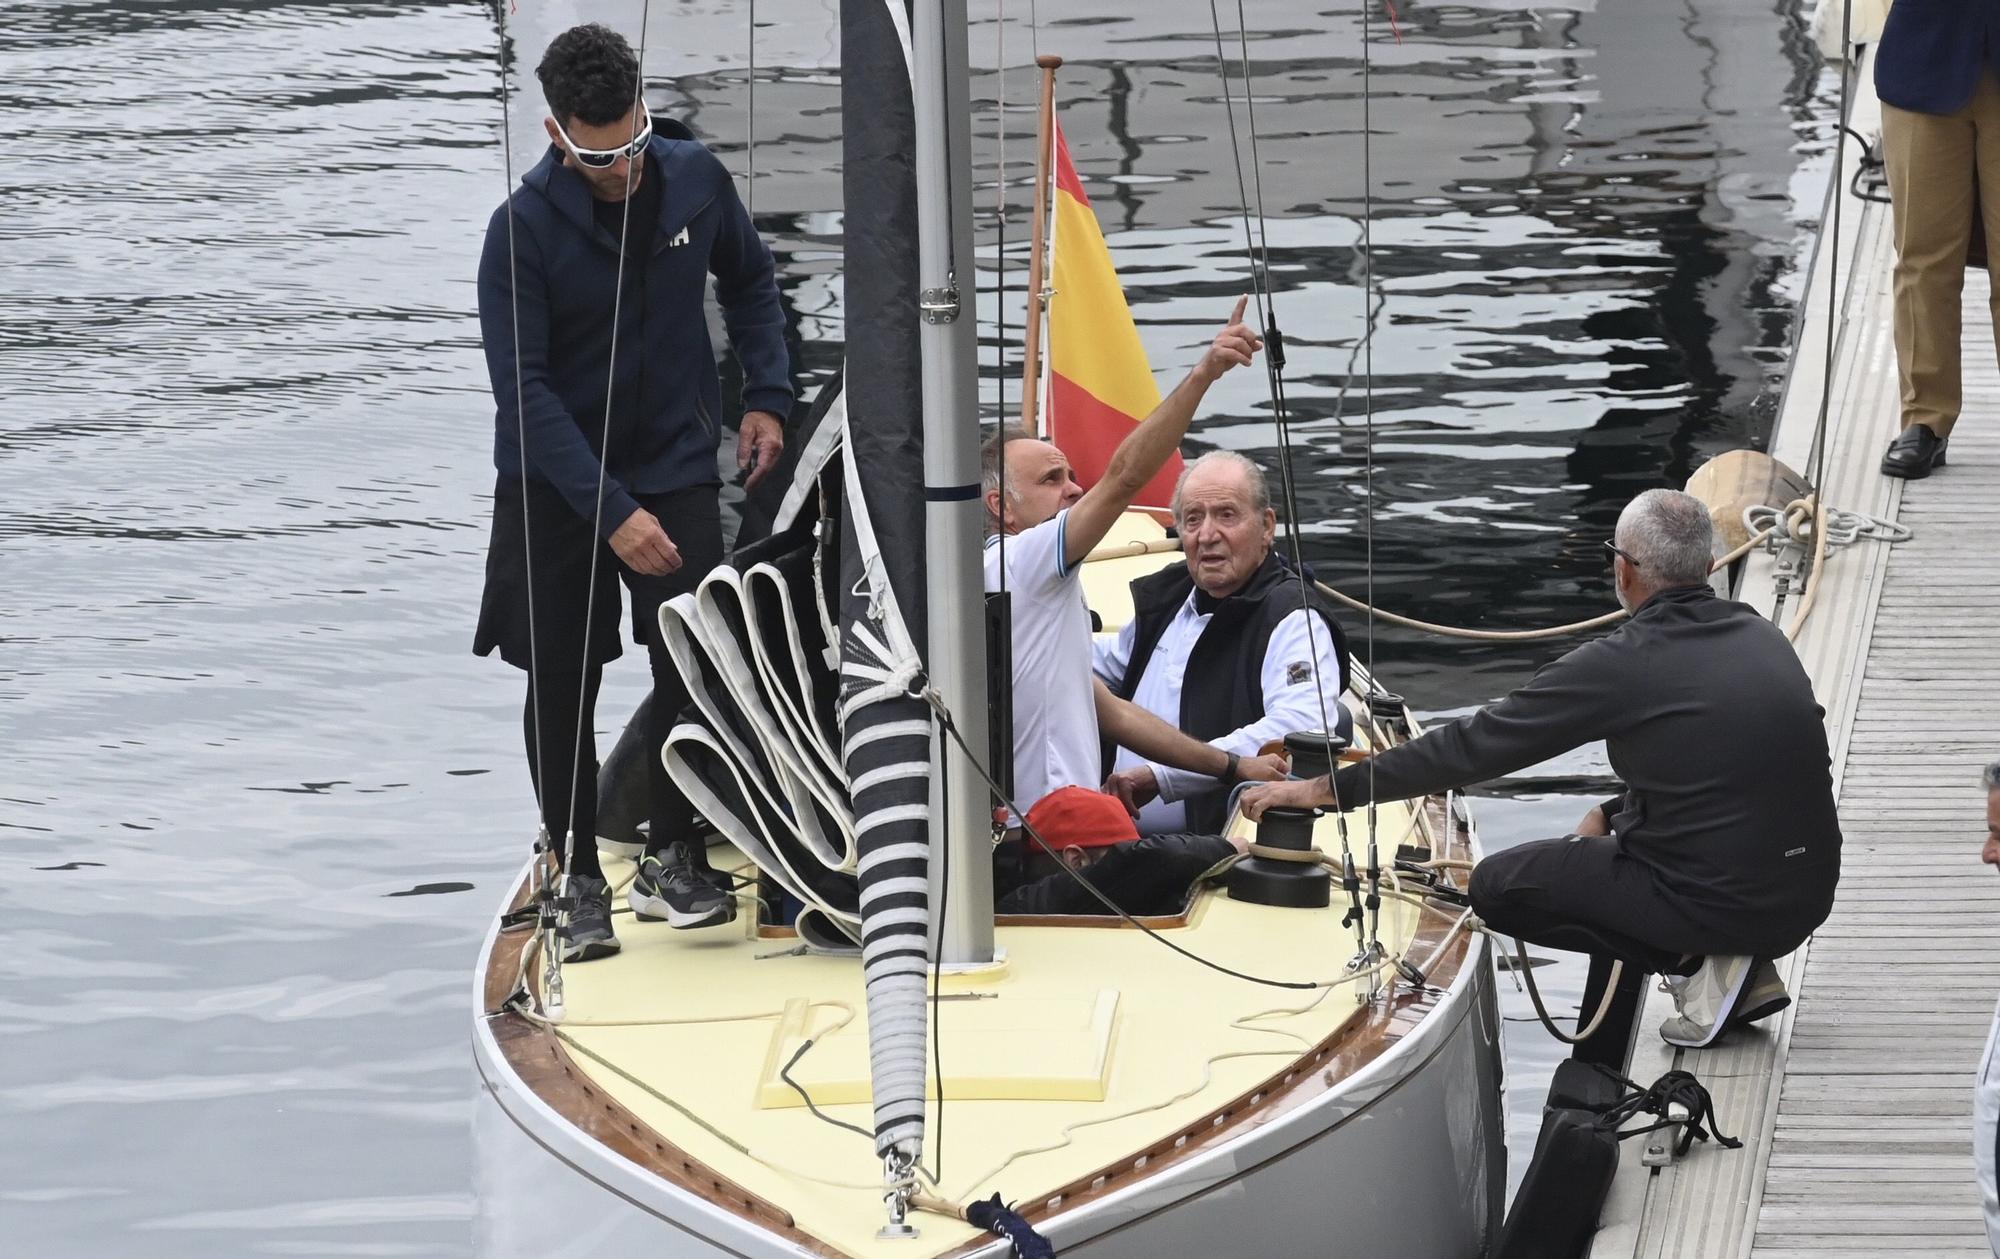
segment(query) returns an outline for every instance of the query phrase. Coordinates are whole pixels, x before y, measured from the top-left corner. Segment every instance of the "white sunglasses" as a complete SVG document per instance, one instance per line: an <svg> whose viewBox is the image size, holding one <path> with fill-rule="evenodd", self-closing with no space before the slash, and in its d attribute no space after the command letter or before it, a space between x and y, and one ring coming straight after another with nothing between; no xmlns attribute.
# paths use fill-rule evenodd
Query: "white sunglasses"
<svg viewBox="0 0 2000 1259"><path fill-rule="evenodd" d="M582 148L567 135L560 122L556 122L557 131L570 151L581 165L594 169L609 168L622 158L633 158L643 151L652 136L653 127L649 109L641 99L639 105L645 120L644 125L630 142L616 148L605 150Z"/></svg>

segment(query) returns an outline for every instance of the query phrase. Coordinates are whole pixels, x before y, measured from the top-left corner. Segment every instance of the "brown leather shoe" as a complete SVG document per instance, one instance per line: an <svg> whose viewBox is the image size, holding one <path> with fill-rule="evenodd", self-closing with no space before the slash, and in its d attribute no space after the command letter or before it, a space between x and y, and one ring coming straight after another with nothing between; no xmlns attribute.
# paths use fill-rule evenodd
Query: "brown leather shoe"
<svg viewBox="0 0 2000 1259"><path fill-rule="evenodd" d="M1922 424L1912 424L1905 428L1888 446L1880 466L1883 475L1910 480L1926 478L1935 469L1945 466L1948 440L1939 437L1934 430Z"/></svg>

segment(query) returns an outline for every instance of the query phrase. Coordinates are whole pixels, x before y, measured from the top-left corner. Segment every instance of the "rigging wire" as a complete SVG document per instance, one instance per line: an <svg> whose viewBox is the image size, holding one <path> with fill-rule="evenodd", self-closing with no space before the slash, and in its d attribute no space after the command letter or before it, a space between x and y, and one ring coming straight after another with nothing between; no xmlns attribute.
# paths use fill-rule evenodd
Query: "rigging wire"
<svg viewBox="0 0 2000 1259"><path fill-rule="evenodd" d="M1840 253L1844 189L1842 177L1849 117L1852 58L1851 26L1852 0L1842 0L1841 58L1839 68L1839 93L1832 175L1829 185L1831 232L1829 239L1829 279L1825 309L1826 322L1822 386L1809 461L1808 480L1817 495L1823 488L1827 450L1827 434L1831 416L1836 346L1840 336L1845 307L1840 287Z"/></svg>
<svg viewBox="0 0 2000 1259"><path fill-rule="evenodd" d="M1246 255L1260 320L1266 339L1266 373L1277 431L1282 503L1288 523L1286 535L1303 602L1309 603L1297 522L1299 518L1290 449L1289 416L1283 385L1284 346L1270 291L1267 225L1258 159L1258 133L1254 116L1254 93L1243 20L1242 0L1238 0L1239 45L1256 192L1257 237L1263 240L1262 251L1252 234L1250 196L1246 181L1216 0L1209 0L1218 70L1230 132L1230 147L1238 189ZM1332 732L1324 682L1318 666L1317 632L1308 614L1307 627L1311 663L1323 732Z"/></svg>
<svg viewBox="0 0 2000 1259"><path fill-rule="evenodd" d="M1362 21L1362 169L1363 189L1362 244L1364 329L1363 334L1365 445L1365 566L1366 598L1370 612L1366 627L1366 649L1372 723L1375 696L1381 693L1375 654L1375 489L1373 399L1373 319L1369 309L1373 301L1374 279L1372 240L1372 0L1360 0ZM1368 948L1379 952L1380 861L1377 844L1376 757L1368 761L1369 799L1367 810L1368 859L1372 882Z"/></svg>
<svg viewBox="0 0 2000 1259"><path fill-rule="evenodd" d="M1246 183L1217 1L1209 0L1218 76L1222 90L1243 225L1244 245L1261 322L1267 337L1266 374L1277 435L1281 498L1287 521L1286 538L1306 620L1310 662L1323 733L1334 733L1319 659L1318 636L1300 539L1299 514L1292 460L1289 418L1283 383L1284 347L1270 292L1267 222L1259 170L1256 176L1256 218L1266 247L1261 256L1252 237L1250 193ZM1258 132L1254 120L1254 94L1242 0L1238 0L1238 28L1247 117L1250 126L1253 167L1259 166ZM1336 796L1336 827L1345 867L1353 864L1346 814L1339 810ZM1359 921L1355 921L1357 945L1365 951L1369 946Z"/></svg>
<svg viewBox="0 0 2000 1259"><path fill-rule="evenodd" d="M640 169L639 163L628 157L621 212L607 369L607 393L600 439L592 531L593 540L603 538L602 522L610 449L610 427L616 395L617 346L625 277L632 195ZM566 894L577 840L573 819L581 782L581 746L589 717L584 707L592 699L592 687L580 686L578 698L560 888ZM590 666L590 647L603 544L590 547L579 677L587 677ZM644 0L633 101L628 116L632 118L633 137L637 137L643 106L645 55L649 30L650 0ZM555 953L559 970L560 948ZM594 835L585 840L594 844ZM662 178L657 170L652 177Z"/></svg>
<svg viewBox="0 0 2000 1259"><path fill-rule="evenodd" d="M507 23L508 5L497 5L499 41L500 94L503 123L501 142L505 175L505 205L508 237L509 290L515 385L516 435L520 469L520 486L524 526L523 551L526 588L533 591L532 531L525 528L529 507L525 423L525 407L518 300L516 217L513 200L515 182L512 159L511 112L508 69L510 50ZM531 680L539 677L538 638L535 629L535 599L527 600L528 645L531 681L528 696L533 736L534 782L546 783L542 746L541 691ZM547 854L552 846L546 822L546 811L538 808L536 854Z"/></svg>

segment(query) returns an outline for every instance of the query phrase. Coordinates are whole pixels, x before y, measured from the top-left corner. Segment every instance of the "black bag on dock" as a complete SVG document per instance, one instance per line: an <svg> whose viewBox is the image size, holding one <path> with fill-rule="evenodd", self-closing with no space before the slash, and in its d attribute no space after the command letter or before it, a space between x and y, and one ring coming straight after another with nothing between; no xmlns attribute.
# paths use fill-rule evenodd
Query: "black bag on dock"
<svg viewBox="0 0 2000 1259"><path fill-rule="evenodd" d="M1607 1067L1565 1059L1554 1073L1535 1152L1505 1221L1493 1259L1584 1259L1594 1235L1617 1167L1619 1141L1663 1128L1673 1105L1685 1106L1687 1119L1673 1150L1678 1157L1695 1143L1713 1138L1721 1148L1736 1149L1742 1143L1719 1132L1709 1093L1690 1072L1670 1070L1647 1088ZM1621 1125L1643 1113L1656 1116L1660 1122L1620 1132Z"/></svg>
<svg viewBox="0 0 2000 1259"><path fill-rule="evenodd" d="M1547 1110L1534 1154L1505 1221L1493 1259L1582 1259L1598 1226L1600 1214L1618 1164L1617 1122L1596 1111L1565 1106Z"/></svg>

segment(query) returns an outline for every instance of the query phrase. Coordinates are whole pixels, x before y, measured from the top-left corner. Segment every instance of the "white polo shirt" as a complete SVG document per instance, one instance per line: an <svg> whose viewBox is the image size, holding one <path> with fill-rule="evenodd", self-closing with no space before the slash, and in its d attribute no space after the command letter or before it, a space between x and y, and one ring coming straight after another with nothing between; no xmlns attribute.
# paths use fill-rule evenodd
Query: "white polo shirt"
<svg viewBox="0 0 2000 1259"><path fill-rule="evenodd" d="M984 547L985 588L989 593L1001 590L1001 558L1004 550L1007 588L1011 598L1014 799L1024 811L1056 788L1073 785L1095 788L1101 785L1099 730L1095 714L1090 623L1078 568L1064 563L1067 508L1048 521L1005 539L990 535Z"/></svg>
<svg viewBox="0 0 2000 1259"><path fill-rule="evenodd" d="M1339 665L1332 633L1313 613L1302 609L1285 617L1271 633L1261 670L1265 715L1259 720L1209 742L1238 756L1255 756L1262 745L1292 732L1322 729L1325 724L1340 725ZM1181 694L1189 657L1212 615L1198 612L1192 590L1160 637L1132 698L1134 703L1178 728L1181 723ZM1215 778L1150 762L1121 746L1113 766L1116 771L1151 764L1161 795L1142 808L1137 825L1142 835L1187 831L1185 797L1218 788ZM1093 669L1114 691L1130 667L1137 632L1135 621L1114 634L1098 635L1093 642ZM1321 685L1324 689L1325 712L1321 710Z"/></svg>

